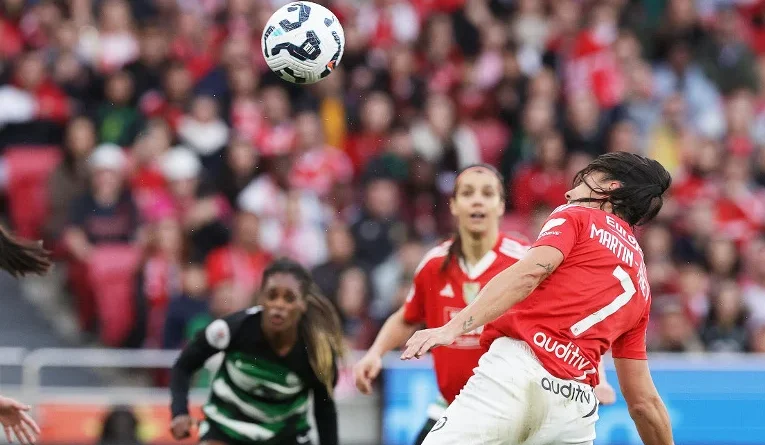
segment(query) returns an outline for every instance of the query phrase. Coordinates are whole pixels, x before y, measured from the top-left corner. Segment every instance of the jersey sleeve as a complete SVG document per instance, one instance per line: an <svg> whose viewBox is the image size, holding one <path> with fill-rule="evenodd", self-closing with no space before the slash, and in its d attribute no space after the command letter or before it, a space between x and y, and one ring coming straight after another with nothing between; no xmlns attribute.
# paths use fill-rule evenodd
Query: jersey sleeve
<svg viewBox="0 0 765 445"><path fill-rule="evenodd" d="M425 267L419 269L414 277L413 282L404 304L404 320L410 324L416 324L425 323L426 309L426 298L425 273L422 271L427 268Z"/></svg>
<svg viewBox="0 0 765 445"><path fill-rule="evenodd" d="M633 328L623 334L614 341L612 345L612 356L615 358L620 358L640 360L647 360L646 343L646 332L648 327L650 307L649 303L646 307L642 316Z"/></svg>
<svg viewBox="0 0 765 445"><path fill-rule="evenodd" d="M188 394L193 376L204 364L208 359L217 353L227 349L248 316L252 314L252 309L235 313L222 319L217 319L211 323L202 331L197 334L194 338L183 350L173 366L170 374L171 412L173 417L188 413Z"/></svg>
<svg viewBox="0 0 765 445"><path fill-rule="evenodd" d="M546 246L553 247L561 251L565 259L568 255L573 247L576 243L584 225L582 219L581 213L571 206L563 206L552 213L545 222L541 229L537 239L531 247Z"/></svg>

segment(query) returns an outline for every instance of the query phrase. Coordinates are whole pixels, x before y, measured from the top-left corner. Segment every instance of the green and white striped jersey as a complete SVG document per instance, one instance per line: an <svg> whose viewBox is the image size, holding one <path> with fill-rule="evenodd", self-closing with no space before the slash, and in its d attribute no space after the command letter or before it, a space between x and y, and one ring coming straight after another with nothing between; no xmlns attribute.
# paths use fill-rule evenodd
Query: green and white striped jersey
<svg viewBox="0 0 765 445"><path fill-rule="evenodd" d="M174 368L171 384L173 416L187 413L188 386L184 383L211 356L222 351L224 355L221 366L212 379L210 397L203 410L207 420L235 441L251 443L278 443L304 433L310 429L308 418L310 393L314 394L316 419L321 443L336 443L337 429L334 403L310 365L305 343L301 338L285 356L277 355L267 341L262 329L262 308L257 306L214 321L185 348ZM321 424L326 414L332 414L327 421L335 425Z"/></svg>

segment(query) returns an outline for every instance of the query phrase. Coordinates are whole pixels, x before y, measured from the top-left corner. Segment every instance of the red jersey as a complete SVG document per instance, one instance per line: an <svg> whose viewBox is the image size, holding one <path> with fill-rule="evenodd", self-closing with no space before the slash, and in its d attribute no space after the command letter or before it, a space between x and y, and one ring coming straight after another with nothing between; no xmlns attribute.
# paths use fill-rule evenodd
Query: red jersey
<svg viewBox="0 0 765 445"><path fill-rule="evenodd" d="M598 384L598 365L602 354L612 347L614 358L646 359L646 334L651 298L642 251L635 238L629 225L615 215L596 209L573 205L562 205L549 216L533 246L553 246L563 253L564 259L557 269L526 298L485 328L481 341L486 348L496 337L505 336L523 340L529 344L546 370L556 377L579 380L594 386Z"/></svg>
<svg viewBox="0 0 765 445"><path fill-rule="evenodd" d="M430 250L418 266L409 295L404 306L404 319L409 323L423 323L429 328L441 327L470 303L484 286L496 275L519 260L528 249L527 244L509 236L500 234L496 246L470 269L463 262L453 258L443 272L442 269L451 241L446 242ZM432 351L435 370L440 391L446 400L451 403L470 377L485 349L480 346L479 341L482 327L458 338L455 343L449 346L436 348Z"/></svg>

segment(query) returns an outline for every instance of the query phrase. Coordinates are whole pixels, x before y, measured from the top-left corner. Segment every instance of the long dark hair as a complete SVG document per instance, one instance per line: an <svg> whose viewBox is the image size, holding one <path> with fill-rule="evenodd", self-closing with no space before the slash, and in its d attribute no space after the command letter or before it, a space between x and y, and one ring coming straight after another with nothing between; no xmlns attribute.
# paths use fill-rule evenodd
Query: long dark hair
<svg viewBox="0 0 765 445"><path fill-rule="evenodd" d="M327 389L329 394L333 393L335 372L334 367L335 357L339 358L344 355L343 334L339 316L331 302L323 295L308 271L295 261L287 258L280 258L271 263L264 272L262 282L264 286L272 275L282 273L292 275L299 281L302 293L307 305L307 311L302 315L299 325L299 333L305 342L309 356L309 361L314 372Z"/></svg>
<svg viewBox="0 0 765 445"><path fill-rule="evenodd" d="M663 205L663 194L671 185L672 179L668 171L657 161L637 154L622 152L615 152L602 155L593 160L589 165L577 173L573 181L575 186L583 182L585 176L594 172L604 173L606 181L620 181L621 186L613 190L592 190L606 196L602 198L583 198L575 201L582 202L601 202L601 208L607 203L611 203L614 213L623 219L631 226L637 226L645 224L652 220L659 212Z"/></svg>
<svg viewBox="0 0 765 445"><path fill-rule="evenodd" d="M499 190L500 198L503 203L506 199L506 193L504 187L504 179L500 172L494 167L485 163L478 163L466 166L459 171L455 179L453 187L451 199L456 199L457 195L457 191L459 184L459 178L463 172L475 168L480 168L488 170L497 178ZM441 270L442 272L446 270L450 263L455 259L460 259L464 258L464 253L462 249L461 236L459 230L456 231L451 244L448 249L447 255L442 265Z"/></svg>
<svg viewBox="0 0 765 445"><path fill-rule="evenodd" d="M51 264L48 251L42 247L42 242L28 241L22 241L17 239L4 228L0 225L0 268L8 272L15 277L24 276L28 274L44 274L50 268Z"/></svg>

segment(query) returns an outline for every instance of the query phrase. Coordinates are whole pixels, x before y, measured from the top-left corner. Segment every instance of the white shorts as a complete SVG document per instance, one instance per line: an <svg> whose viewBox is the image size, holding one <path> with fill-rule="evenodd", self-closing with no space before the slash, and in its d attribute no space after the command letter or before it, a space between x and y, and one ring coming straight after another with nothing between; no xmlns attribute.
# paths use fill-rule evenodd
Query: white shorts
<svg viewBox="0 0 765 445"><path fill-rule="evenodd" d="M503 337L494 341L487 353L483 355L472 377L427 436L423 445L519 445L592 444L595 438L595 424L598 417L598 403L591 386L571 380L564 380L554 377L543 368L526 342Z"/></svg>

